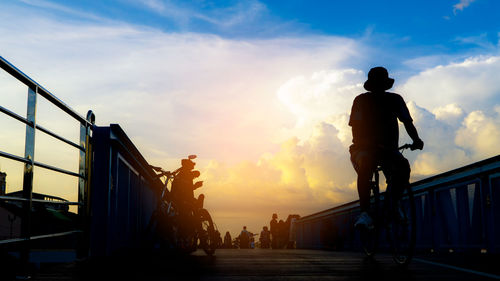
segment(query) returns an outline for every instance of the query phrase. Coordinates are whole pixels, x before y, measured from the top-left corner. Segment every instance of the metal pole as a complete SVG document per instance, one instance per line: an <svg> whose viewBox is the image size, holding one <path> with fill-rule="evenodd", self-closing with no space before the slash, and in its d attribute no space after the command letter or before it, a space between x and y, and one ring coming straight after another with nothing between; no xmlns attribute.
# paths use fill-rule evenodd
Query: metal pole
<svg viewBox="0 0 500 281"><path fill-rule="evenodd" d="M34 158L35 150L35 134L36 118L37 92L38 88L28 88L27 115L27 119L30 123L26 125L25 148L25 158L30 162L26 162L24 166L23 187L23 198L27 200L23 202L23 215L21 225L21 238L26 239L21 254L21 261L24 267L23 271L27 272L27 267L29 262L30 248L29 242L31 235L31 223L32 201L33 179Z"/></svg>
<svg viewBox="0 0 500 281"><path fill-rule="evenodd" d="M80 128L80 146L84 147L85 151L80 150L79 163L79 174L84 177L79 178L78 203L80 203L78 209L79 222L82 233L80 237L79 247L77 254L80 258L88 256L89 242L90 220L90 184L91 176L92 150L90 138L91 138L91 126L95 121L95 117L92 111L89 111L87 115L87 120L90 123L81 123Z"/></svg>

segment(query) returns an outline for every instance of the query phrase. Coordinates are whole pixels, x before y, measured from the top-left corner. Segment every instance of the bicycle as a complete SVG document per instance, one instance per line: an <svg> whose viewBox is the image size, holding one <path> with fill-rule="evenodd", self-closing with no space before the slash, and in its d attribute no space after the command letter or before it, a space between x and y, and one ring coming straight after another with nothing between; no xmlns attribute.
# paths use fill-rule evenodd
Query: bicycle
<svg viewBox="0 0 500 281"><path fill-rule="evenodd" d="M371 182L371 192L373 195L370 200L372 210L374 225L373 229L362 228L360 233L362 245L364 251L368 257L373 257L378 249L381 232L384 230L392 252L393 260L399 265L408 265L411 261L414 253L416 241L416 214L415 203L412 190L409 185L403 192L399 200L395 201L391 198L392 194L391 190L386 190L383 198L384 204L380 207L381 197L379 186L379 173L383 169L378 165L374 172ZM410 148L411 144L406 144L398 148L401 151Z"/></svg>
<svg viewBox="0 0 500 281"><path fill-rule="evenodd" d="M154 234L154 246L169 249L173 248L187 254L195 251L199 248L203 249L207 255L212 256L217 248L217 242L216 227L208 211L203 208L195 208L193 205L186 213L186 207L182 208L184 213L181 212L181 208L171 197L171 192L168 188L168 184L172 182L179 173L180 168L172 172L164 170L160 167L151 166L152 169L160 173L157 177L165 177L165 181L162 187L160 198L157 207L153 212L146 232ZM189 155L188 160L196 159L196 155ZM193 224L186 222L186 219L194 222Z"/></svg>

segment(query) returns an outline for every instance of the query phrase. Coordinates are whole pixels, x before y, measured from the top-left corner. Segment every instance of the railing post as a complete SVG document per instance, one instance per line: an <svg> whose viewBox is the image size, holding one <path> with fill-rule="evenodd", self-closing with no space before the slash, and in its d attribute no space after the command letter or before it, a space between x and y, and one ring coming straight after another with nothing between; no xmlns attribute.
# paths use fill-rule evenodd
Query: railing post
<svg viewBox="0 0 500 281"><path fill-rule="evenodd" d="M89 242L89 233L90 227L89 223L90 215L90 194L92 153L91 140L91 128L95 121L95 116L90 109L87 115L87 119L90 123L80 124L80 146L84 147L85 151L80 150L79 163L79 173L82 177L79 178L78 195L78 215L80 219L80 227L83 233L82 234L79 242L78 257L82 258L88 256Z"/></svg>
<svg viewBox="0 0 500 281"><path fill-rule="evenodd" d="M35 147L35 134L36 116L37 94L38 86L34 89L28 87L27 114L27 119L30 123L26 125L25 148L25 158L31 162L29 163L25 163L24 167L23 186L23 198L28 199L23 202L23 214L21 228L21 238L26 240L23 244L21 255L21 262L23 263L25 274L29 262L30 248L31 226L32 199L33 181L33 175Z"/></svg>

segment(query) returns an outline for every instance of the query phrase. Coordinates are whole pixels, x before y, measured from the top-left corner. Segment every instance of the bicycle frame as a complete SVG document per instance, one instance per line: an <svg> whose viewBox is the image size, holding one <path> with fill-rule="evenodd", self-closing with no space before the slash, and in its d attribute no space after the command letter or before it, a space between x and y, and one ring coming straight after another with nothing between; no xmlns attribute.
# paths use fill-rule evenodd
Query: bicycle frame
<svg viewBox="0 0 500 281"><path fill-rule="evenodd" d="M373 196L370 200L373 209L372 212L375 226L373 230L361 230L361 237L364 251L369 257L373 256L378 249L379 237L381 229L386 229L388 241L393 252L393 258L396 263L402 265L407 265L411 260L415 245L415 205L411 188L409 186L401 193L401 197L396 201L393 200L392 188L386 191L384 198L384 204L380 206L380 190L379 183L380 177L379 173L383 169L378 165L373 174L371 181L371 192L373 192ZM401 206L405 191L408 197L409 209L405 214ZM404 250L401 241L408 238L409 234L409 238L405 249ZM410 147L410 145L405 145L399 148L402 150ZM401 212L403 216L401 219Z"/></svg>

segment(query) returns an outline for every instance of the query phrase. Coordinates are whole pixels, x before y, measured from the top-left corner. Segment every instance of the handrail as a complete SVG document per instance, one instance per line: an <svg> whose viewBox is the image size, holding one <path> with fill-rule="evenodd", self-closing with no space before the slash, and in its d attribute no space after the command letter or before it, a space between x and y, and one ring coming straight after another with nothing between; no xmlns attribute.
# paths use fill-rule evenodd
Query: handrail
<svg viewBox="0 0 500 281"><path fill-rule="evenodd" d="M66 205L81 205L83 204L78 202L62 201L54 201L39 199L31 199L32 202L43 203L57 204ZM4 201L20 201L25 202L30 200L25 198L20 197L6 196L0 196L0 199Z"/></svg>
<svg viewBox="0 0 500 281"><path fill-rule="evenodd" d="M412 183L413 195L415 200L416 212L415 217L417 224L417 248L423 251L446 251L450 250L479 252L498 253L500 248L498 248L500 229L495 222L500 216L500 205L497 199L500 188L500 155L492 157ZM359 214L359 199L342 205L305 216L296 221L298 248L314 248L329 247L353 249L359 246L357 233L353 225L356 218Z"/></svg>
<svg viewBox="0 0 500 281"><path fill-rule="evenodd" d="M85 151L85 147L79 145L58 135L43 127L37 124L35 124L35 128L53 137L70 145L83 151ZM23 117L1 106L0 107L0 112L4 113L9 116L19 121L24 123L29 126L33 127L33 124Z"/></svg>
<svg viewBox="0 0 500 281"><path fill-rule="evenodd" d="M49 234L44 235L32 236L28 238L17 238L4 240L0 240L0 246L2 245L14 243L24 242L34 240L44 239L57 237L66 236L68 235L82 233L82 231L78 230L75 230L71 231L57 233Z"/></svg>
<svg viewBox="0 0 500 281"><path fill-rule="evenodd" d="M42 95L42 96L68 114L77 120L82 124L84 124L87 126L92 126L92 123L82 116L76 112L67 105L52 94L38 83L32 79L1 56L0 57L0 67L26 85L30 88L34 89L38 88L38 94Z"/></svg>
<svg viewBox="0 0 500 281"><path fill-rule="evenodd" d="M25 124L26 128L24 157L1 151L0 156L1 157L24 163L23 189L21 193L9 196L0 196L0 202L18 202L22 203L21 213L21 237L17 239L0 240L0 245L67 235L80 232L88 235L89 203L90 176L92 157L91 138L95 117L92 111L88 112L86 118L79 114L5 59L0 56L0 67L19 81L28 87L27 116L22 116L0 105L0 111L12 118ZM31 226L33 203L51 204L55 206L65 206L74 205L78 206L78 223L80 230L34 236L32 235ZM38 198L33 198L33 166L40 167L60 173L78 177L78 202L70 202L66 200L50 200L50 197ZM35 161L35 139L36 131L40 131L79 150L79 164L78 173L67 170L44 163ZM45 127L37 124L36 117L37 98L39 95L79 122L80 136L79 143L74 142L53 132ZM24 243L20 250L22 263L29 262L30 243ZM85 235L78 238L82 240L78 247L79 256L84 256L86 252L85 248L88 247Z"/></svg>
<svg viewBox="0 0 500 281"><path fill-rule="evenodd" d="M77 177L84 178L84 176L80 174L62 169L57 167L35 161L18 156L8 153L1 151L0 152L0 157L4 157L9 159L28 164L33 164L33 165L54 171Z"/></svg>

